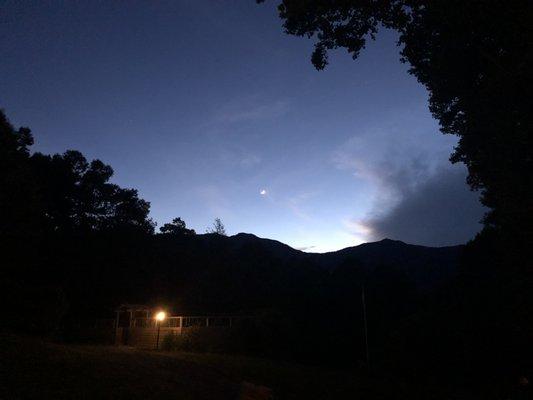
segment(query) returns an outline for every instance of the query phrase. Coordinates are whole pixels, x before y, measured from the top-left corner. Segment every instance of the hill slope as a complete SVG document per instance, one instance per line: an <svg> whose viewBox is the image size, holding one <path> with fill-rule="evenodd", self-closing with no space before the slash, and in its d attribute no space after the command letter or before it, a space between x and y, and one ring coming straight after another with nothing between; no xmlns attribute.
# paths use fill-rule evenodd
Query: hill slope
<svg viewBox="0 0 533 400"><path fill-rule="evenodd" d="M224 238L205 238L213 235L198 235L198 240L222 240L235 257L248 249L252 249L265 258L272 258L288 264L298 264L305 263L322 268L332 272L339 268L350 266L367 270L371 270L378 267L390 267L404 274L419 287L426 289L447 281L455 275L463 245L442 247L430 247L407 244L401 241L386 239L376 242L370 242L333 252L323 253L306 253L274 240L260 238L254 235L245 233L240 233L236 235Z"/></svg>

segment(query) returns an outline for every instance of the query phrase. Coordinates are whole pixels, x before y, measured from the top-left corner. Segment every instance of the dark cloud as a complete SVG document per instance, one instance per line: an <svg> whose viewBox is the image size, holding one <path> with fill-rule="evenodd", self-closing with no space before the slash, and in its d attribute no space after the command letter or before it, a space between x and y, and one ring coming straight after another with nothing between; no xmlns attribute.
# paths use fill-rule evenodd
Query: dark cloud
<svg viewBox="0 0 533 400"><path fill-rule="evenodd" d="M465 168L457 165L442 167L422 182L415 185L402 184L402 178L398 177L390 182L395 187L399 200L395 205L383 212L376 212L362 223L369 228L373 240L378 240L386 237L400 240L410 243L431 246L443 246L464 243L473 238L481 228L480 222L485 211L479 201L479 193L470 191L465 182L466 174Z"/></svg>

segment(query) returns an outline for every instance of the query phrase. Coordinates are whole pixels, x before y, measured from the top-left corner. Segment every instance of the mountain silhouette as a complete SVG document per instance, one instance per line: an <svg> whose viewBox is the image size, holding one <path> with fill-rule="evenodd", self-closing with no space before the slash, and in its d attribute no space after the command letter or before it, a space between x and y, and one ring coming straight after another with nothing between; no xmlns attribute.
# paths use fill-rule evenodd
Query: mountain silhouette
<svg viewBox="0 0 533 400"><path fill-rule="evenodd" d="M174 312L189 313L253 313L267 308L301 313L312 302L318 307L342 309L343 305L352 302L363 284L391 298L406 299L407 293L420 293L446 285L457 273L463 246L434 248L414 245L388 239L377 242L363 244L328 253L306 253L275 240L261 238L245 232L231 236L212 234L185 235L163 234L149 236L129 235L120 236L99 234L87 236L52 237L46 240L32 239L22 242L14 240L5 245L14 254L27 254L24 259L5 273L17 282L27 275L42 290L53 290L50 301L68 305L69 314L106 315L121 303L167 304ZM10 290L20 298L37 296L38 291L29 287L27 292Z"/></svg>
<svg viewBox="0 0 533 400"><path fill-rule="evenodd" d="M289 268L304 264L309 268L319 268L332 272L340 268L352 267L367 270L372 270L379 267L392 268L397 272L401 272L418 287L422 289L429 289L446 282L455 276L461 252L464 245L440 247L431 247L409 244L398 240L386 239L375 242L370 242L336 251L323 253L310 253L295 249L281 242L275 240L262 238L248 233L240 233L229 237L212 234L198 235L194 238L185 238L201 243L201 251L206 252L210 250L222 251L226 257L238 262L246 260L249 255L253 253L255 259L270 260L269 263L277 261Z"/></svg>

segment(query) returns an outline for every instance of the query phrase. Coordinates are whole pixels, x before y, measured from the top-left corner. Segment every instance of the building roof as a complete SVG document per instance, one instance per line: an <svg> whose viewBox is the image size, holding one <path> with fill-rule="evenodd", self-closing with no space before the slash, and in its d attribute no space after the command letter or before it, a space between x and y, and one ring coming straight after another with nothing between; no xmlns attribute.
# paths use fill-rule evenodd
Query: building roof
<svg viewBox="0 0 533 400"><path fill-rule="evenodd" d="M152 309L153 308L143 304L132 304L124 303L126 304L121 304L117 309L116 311L151 311Z"/></svg>

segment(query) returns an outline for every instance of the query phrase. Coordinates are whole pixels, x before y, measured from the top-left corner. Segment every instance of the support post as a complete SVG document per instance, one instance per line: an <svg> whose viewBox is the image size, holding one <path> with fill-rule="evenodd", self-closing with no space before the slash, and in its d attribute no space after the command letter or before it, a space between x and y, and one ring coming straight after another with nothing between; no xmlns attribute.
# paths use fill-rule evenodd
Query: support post
<svg viewBox="0 0 533 400"><path fill-rule="evenodd" d="M368 329L367 325L366 306L365 295L364 284L362 287L362 300L363 312L364 328L365 348L366 358L367 368L371 367L370 366L369 354L368 337Z"/></svg>
<svg viewBox="0 0 533 400"><path fill-rule="evenodd" d="M119 343L117 336L118 336L119 323L120 317L120 311L117 310L116 313L115 330L115 345L118 345L123 343ZM119 341L122 342L122 340Z"/></svg>
<svg viewBox="0 0 533 400"><path fill-rule="evenodd" d="M156 350L158 350L159 346L160 329L160 325L161 325L160 321L156 321L157 327L157 333L156 346Z"/></svg>

